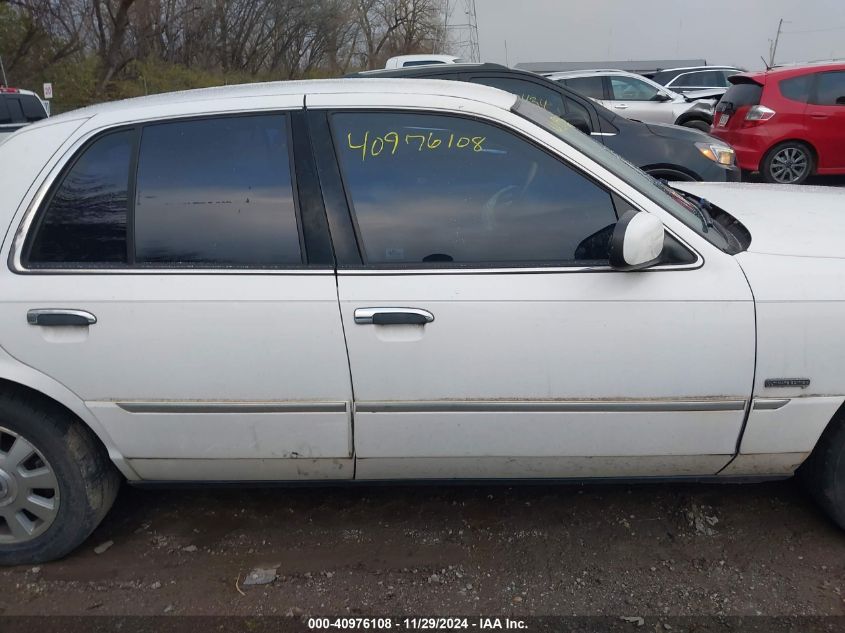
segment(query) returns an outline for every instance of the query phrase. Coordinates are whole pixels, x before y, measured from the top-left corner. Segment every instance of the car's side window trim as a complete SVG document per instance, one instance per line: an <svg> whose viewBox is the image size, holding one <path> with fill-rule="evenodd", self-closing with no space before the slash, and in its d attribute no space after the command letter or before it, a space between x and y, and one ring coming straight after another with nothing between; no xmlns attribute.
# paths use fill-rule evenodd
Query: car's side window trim
<svg viewBox="0 0 845 633"><path fill-rule="evenodd" d="M295 148L293 125L293 115L301 110L281 109L214 114L165 117L145 121L136 124L122 125L97 130L74 144L65 155L72 156L53 168L41 184L19 223L9 254L7 263L11 271L18 274L98 274L123 273L228 274L284 273L289 272L304 273L334 271L333 256L325 256L331 241L328 235L324 235L322 247L318 246L313 262L308 246L319 245L319 237L306 239L304 213L319 213L318 207L313 204L314 191L308 191L309 202L305 205L298 176L310 169L316 172L313 164L308 164L309 144ZM137 263L134 256L134 214L141 135L145 126L166 123L257 116L280 116L284 118L287 137L288 165L301 260L299 264L230 266L225 264L199 265L172 263ZM92 145L107 135L134 130L133 147L128 178L127 235L127 263L93 263L84 265L55 263L33 266L29 262L33 240L39 230L50 204L68 174ZM320 230L321 224L318 218L308 224L316 231Z"/></svg>
<svg viewBox="0 0 845 633"><path fill-rule="evenodd" d="M476 271L496 271L531 272L575 271L617 272L608 265L556 262L514 262L458 263L454 262L384 263L375 264L366 262L360 230L358 226L344 168L337 148L331 118L336 114L358 113L367 114L381 114L394 112L453 117L485 122L509 133L538 149L609 194L615 213L619 218L618 201L622 201L634 209L641 209L625 196L572 162L514 128L507 126L496 120L481 116L471 116L464 113L411 108L357 108L351 109L338 107L322 110L326 118L321 122L332 144L333 160L337 168L345 199L349 222L345 230L355 241L360 260L355 262L344 261L338 258L338 274L342 271L410 273L424 271L432 271L461 274ZM700 253L679 236L667 228L667 233L671 234L696 260L691 264L671 264L655 266L654 271L696 269L703 265L704 260ZM335 231L332 229L332 239L335 240ZM309 122L316 122L312 117Z"/></svg>

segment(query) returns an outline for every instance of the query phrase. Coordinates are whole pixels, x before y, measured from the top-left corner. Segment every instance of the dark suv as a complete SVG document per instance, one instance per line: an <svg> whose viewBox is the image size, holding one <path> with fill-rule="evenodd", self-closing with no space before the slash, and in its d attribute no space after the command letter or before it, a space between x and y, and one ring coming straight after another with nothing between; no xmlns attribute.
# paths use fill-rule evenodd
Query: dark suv
<svg viewBox="0 0 845 633"><path fill-rule="evenodd" d="M740 172L735 163L732 149L723 142L697 130L666 124L643 123L618 116L602 106L562 85L530 72L516 70L496 64L449 64L363 72L347 76L365 78L425 78L464 81L492 86L518 95L567 120L651 175L669 180L736 181L740 180Z"/></svg>

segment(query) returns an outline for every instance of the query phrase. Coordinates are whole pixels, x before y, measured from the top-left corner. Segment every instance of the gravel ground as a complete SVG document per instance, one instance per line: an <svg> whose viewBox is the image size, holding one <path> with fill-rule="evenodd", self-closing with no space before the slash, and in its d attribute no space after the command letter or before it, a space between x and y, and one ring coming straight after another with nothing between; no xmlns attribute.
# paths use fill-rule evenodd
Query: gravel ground
<svg viewBox="0 0 845 633"><path fill-rule="evenodd" d="M109 517L84 546L64 561L33 567L6 568L0 571L0 615L130 615L324 615L424 614L677 616L682 615L845 615L845 534L828 521L793 481L742 485L538 486L456 486L144 490L125 487ZM247 586L246 578L256 569L270 569L268 585Z"/></svg>

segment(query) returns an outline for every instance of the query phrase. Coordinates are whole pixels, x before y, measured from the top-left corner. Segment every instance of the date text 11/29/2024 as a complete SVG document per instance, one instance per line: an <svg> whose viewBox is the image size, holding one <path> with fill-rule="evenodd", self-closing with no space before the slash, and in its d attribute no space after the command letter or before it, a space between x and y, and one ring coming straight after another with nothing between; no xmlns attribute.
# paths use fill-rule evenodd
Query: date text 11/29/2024
<svg viewBox="0 0 845 633"><path fill-rule="evenodd" d="M345 617L343 618L309 618L307 624L308 630L329 630L333 629L354 630L431 630L435 631L444 630L524 630L528 628L524 620L507 618L489 617L465 618L430 617L395 618L387 617Z"/></svg>

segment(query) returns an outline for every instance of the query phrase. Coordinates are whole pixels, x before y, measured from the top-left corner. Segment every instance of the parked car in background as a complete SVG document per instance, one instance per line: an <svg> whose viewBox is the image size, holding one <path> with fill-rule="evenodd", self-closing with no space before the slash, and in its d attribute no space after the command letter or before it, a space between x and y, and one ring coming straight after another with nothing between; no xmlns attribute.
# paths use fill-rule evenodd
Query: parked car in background
<svg viewBox="0 0 845 633"><path fill-rule="evenodd" d="M845 62L775 68L768 71L734 75L730 80L732 85L717 105L712 133L735 147L739 166L745 171L759 171L767 182L790 184L802 183L812 174L845 174Z"/></svg>
<svg viewBox="0 0 845 633"><path fill-rule="evenodd" d="M431 54L415 54L413 55L405 55L392 57L387 60L385 68L390 69L428 65L460 63L460 58L451 55Z"/></svg>
<svg viewBox="0 0 845 633"><path fill-rule="evenodd" d="M461 64L387 70L369 71L348 76L363 78L411 78L448 79L492 86L513 93L563 118L653 176L669 180L738 181L741 173L734 164L733 153L729 146L708 135L693 129L654 123L645 124L622 117L562 84L552 81L534 73L512 69L501 65L489 64Z"/></svg>
<svg viewBox="0 0 845 633"><path fill-rule="evenodd" d="M730 85L728 81L729 77L744 71L738 68L730 66L700 66L696 67L678 68L661 70L647 77L677 93L683 94L705 90L726 91Z"/></svg>
<svg viewBox="0 0 845 633"><path fill-rule="evenodd" d="M36 93L16 88L0 87L0 144L8 136L22 127L48 117L48 113L43 103Z"/></svg>
<svg viewBox="0 0 845 633"><path fill-rule="evenodd" d="M712 122L714 104L724 91L720 90L700 91L682 95L640 75L618 70L588 70L552 73L546 77L593 99L627 118L647 122L672 124L690 127L707 132Z"/></svg>
<svg viewBox="0 0 845 633"><path fill-rule="evenodd" d="M361 482L410 480L673 478L718 481L789 477L801 466L808 488L835 523L845 528L845 265L841 242L845 193L837 189L801 194L713 183L664 185L542 107L501 90L454 81L330 80L244 85L152 96L97 106L27 127L0 147L0 286L0 564L33 564L63 556L84 541L105 516L123 482Z"/></svg>

